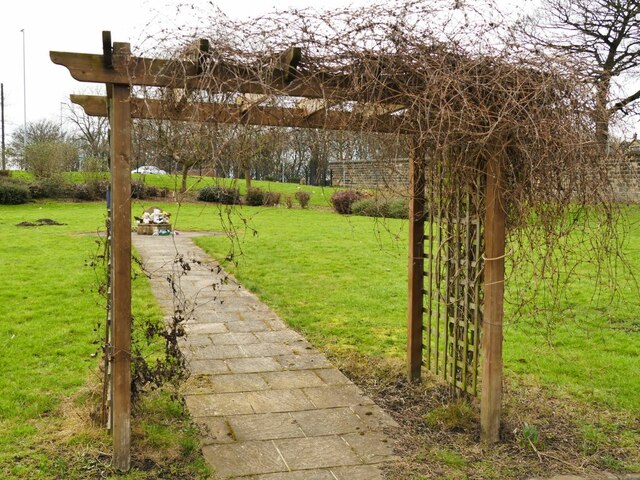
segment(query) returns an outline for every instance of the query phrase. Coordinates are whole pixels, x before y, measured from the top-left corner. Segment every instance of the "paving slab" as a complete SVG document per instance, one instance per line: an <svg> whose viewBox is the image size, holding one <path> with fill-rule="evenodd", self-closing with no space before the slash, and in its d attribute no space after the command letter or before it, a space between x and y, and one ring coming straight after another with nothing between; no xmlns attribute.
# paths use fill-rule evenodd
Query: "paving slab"
<svg viewBox="0 0 640 480"><path fill-rule="evenodd" d="M254 411L247 395L242 393L223 393L219 394L203 394L185 395L185 401L190 413L194 417L220 416L245 414L254 413Z"/></svg>
<svg viewBox="0 0 640 480"><path fill-rule="evenodd" d="M350 446L362 459L367 464L374 463L378 463L393 459L393 451L392 446L389 442L386 435L382 432L377 431L373 432L369 431L363 432L345 434L340 437L350 445Z"/></svg>
<svg viewBox="0 0 640 480"><path fill-rule="evenodd" d="M291 471L318 468L351 465L357 465L362 463L358 455L338 436L323 436L319 437L299 438L295 439L275 440L274 442Z"/></svg>
<svg viewBox="0 0 640 480"><path fill-rule="evenodd" d="M245 477L237 477L237 480L336 480L336 478L329 469L312 469L314 470L295 471L283 473L278 473Z"/></svg>
<svg viewBox="0 0 640 480"><path fill-rule="evenodd" d="M207 360L195 360L191 359L188 365L191 374L220 374L229 373L230 371L228 366L224 360L215 360L211 359Z"/></svg>
<svg viewBox="0 0 640 480"><path fill-rule="evenodd" d="M243 415L237 415L228 417L228 421L235 438L240 441L253 440L271 440L289 438L298 438L304 435L291 413L267 413L265 414Z"/></svg>
<svg viewBox="0 0 640 480"><path fill-rule="evenodd" d="M250 358L238 358L228 359L226 362L231 372L238 373L245 373L268 372L283 370L281 365L274 357L252 357Z"/></svg>
<svg viewBox="0 0 640 480"><path fill-rule="evenodd" d="M184 307L186 336L178 343L188 361L191 377L184 385L183 393L188 410L201 431L204 457L214 471L214 479L266 480L379 480L383 478L379 463L393 458L393 448L386 434L387 429L398 427L392 418L372 401L301 335L288 327L272 310L244 288L191 241L189 232L173 237L133 236L133 241L145 264L152 267L151 286L168 319L173 315L174 302L166 277L174 272L182 274L176 255L190 263L191 270L177 279L186 301Z"/></svg>
<svg viewBox="0 0 640 480"><path fill-rule="evenodd" d="M200 417L195 419L195 423L199 426L202 440L204 445L223 443L232 443L236 442L234 435L225 417Z"/></svg>
<svg viewBox="0 0 640 480"><path fill-rule="evenodd" d="M352 384L348 385L336 385L320 387L307 388L303 389L305 393L311 400L316 407L322 409L347 406L352 406L373 404L372 400L362 394L361 390L356 386Z"/></svg>
<svg viewBox="0 0 640 480"><path fill-rule="evenodd" d="M369 430L368 426L349 408L344 407L332 409L317 409L298 412L294 412L291 414L304 433L307 437L330 435L339 435L349 433L355 433Z"/></svg>
<svg viewBox="0 0 640 480"><path fill-rule="evenodd" d="M223 479L256 474L279 472L285 472L289 470L280 453L272 441L253 441L249 442L238 442L227 444L210 445L202 447L203 454L208 463L212 466L217 477Z"/></svg>
<svg viewBox="0 0 640 480"><path fill-rule="evenodd" d="M336 480L384 480L384 476L378 467L373 465L367 465L363 466L358 466L340 467L332 468L331 471Z"/></svg>
<svg viewBox="0 0 640 480"><path fill-rule="evenodd" d="M252 373L246 373L244 374L210 375L206 374L192 375L187 381L185 389L185 393L195 394L198 393L228 393L247 392L270 389L270 386L260 374Z"/></svg>
<svg viewBox="0 0 640 480"><path fill-rule="evenodd" d="M245 396L250 403L255 413L282 412L288 412L308 410L316 407L304 393L302 389L286 389L284 390L271 390L251 392L247 392Z"/></svg>
<svg viewBox="0 0 640 480"><path fill-rule="evenodd" d="M285 389L311 387L317 387L326 386L323 380L318 376L314 370L298 370L296 371L265 372L260 375L272 389Z"/></svg>

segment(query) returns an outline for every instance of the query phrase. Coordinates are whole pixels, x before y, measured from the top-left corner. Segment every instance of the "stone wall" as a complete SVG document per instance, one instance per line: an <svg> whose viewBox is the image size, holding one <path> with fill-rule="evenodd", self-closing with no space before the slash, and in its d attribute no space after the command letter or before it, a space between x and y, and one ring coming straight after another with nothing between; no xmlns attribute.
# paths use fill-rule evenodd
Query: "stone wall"
<svg viewBox="0 0 640 480"><path fill-rule="evenodd" d="M616 201L626 203L640 203L640 155L630 155L621 162L610 166L609 172L609 176L612 184L614 197Z"/></svg>
<svg viewBox="0 0 640 480"><path fill-rule="evenodd" d="M408 158L401 158L392 160L380 161L334 162L329 164L331 175L331 186L338 187L363 188L377 188L397 190L406 193L408 189ZM615 200L624 203L640 203L640 155L630 155L618 164L613 164L609 169Z"/></svg>
<svg viewBox="0 0 640 480"><path fill-rule="evenodd" d="M366 188L397 189L406 193L408 188L408 169L409 163L407 158L394 159L381 161L367 161L333 162L329 163L329 167L331 178L331 186L337 187Z"/></svg>

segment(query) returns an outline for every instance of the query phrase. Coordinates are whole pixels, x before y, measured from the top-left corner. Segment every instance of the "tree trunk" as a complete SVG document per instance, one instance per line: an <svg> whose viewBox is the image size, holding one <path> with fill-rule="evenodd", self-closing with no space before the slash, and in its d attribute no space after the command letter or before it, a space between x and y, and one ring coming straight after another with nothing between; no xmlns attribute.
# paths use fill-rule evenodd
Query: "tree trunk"
<svg viewBox="0 0 640 480"><path fill-rule="evenodd" d="M247 167L245 167L244 172L246 186L247 192L250 187L251 189L251 169Z"/></svg>
<svg viewBox="0 0 640 480"><path fill-rule="evenodd" d="M182 193L186 192L187 186L187 180L189 167L186 163L185 165L183 165L182 173L181 192Z"/></svg>
<svg viewBox="0 0 640 480"><path fill-rule="evenodd" d="M610 113L607 106L610 90L610 77L606 74L596 85L596 105L594 115L595 130L596 142L602 156L605 157L608 153Z"/></svg>

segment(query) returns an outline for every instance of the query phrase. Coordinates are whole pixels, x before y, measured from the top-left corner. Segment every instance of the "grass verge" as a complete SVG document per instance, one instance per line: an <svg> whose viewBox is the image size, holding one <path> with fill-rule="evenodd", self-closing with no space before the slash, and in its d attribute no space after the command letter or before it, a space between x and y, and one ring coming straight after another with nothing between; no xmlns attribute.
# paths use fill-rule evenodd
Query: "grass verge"
<svg viewBox="0 0 640 480"><path fill-rule="evenodd" d="M0 360L0 478L69 479L110 478L110 440L103 429L94 425L91 418L100 400L86 385L99 382L97 354L105 306L96 291L96 273L87 265L97 252L95 232L104 224L104 204L34 203L25 206L0 206L0 293L0 347L3 351ZM181 406L164 393L143 400L134 414L133 471L123 478L159 478L170 469L176 474L170 478L206 478L208 473L198 453L197 436ZM134 281L133 312L137 318L161 316L146 279L139 275ZM21 227L15 225L24 221L32 222L46 217L64 225Z"/></svg>

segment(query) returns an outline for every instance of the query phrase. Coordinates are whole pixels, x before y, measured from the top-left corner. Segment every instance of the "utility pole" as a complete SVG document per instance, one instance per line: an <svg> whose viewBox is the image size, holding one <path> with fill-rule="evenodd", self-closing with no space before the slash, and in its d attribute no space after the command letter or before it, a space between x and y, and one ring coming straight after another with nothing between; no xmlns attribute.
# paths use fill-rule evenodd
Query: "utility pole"
<svg viewBox="0 0 640 480"><path fill-rule="evenodd" d="M22 51L23 55L23 130L23 169L26 165L26 152L27 130L27 124L26 101L26 56L25 52L26 50L25 29L21 29L23 42L23 47Z"/></svg>
<svg viewBox="0 0 640 480"><path fill-rule="evenodd" d="M0 101L1 109L0 107L1 113L1 132L2 130L1 139L1 151L2 171L6 170L5 147L5 131L4 108L4 85L0 82Z"/></svg>

